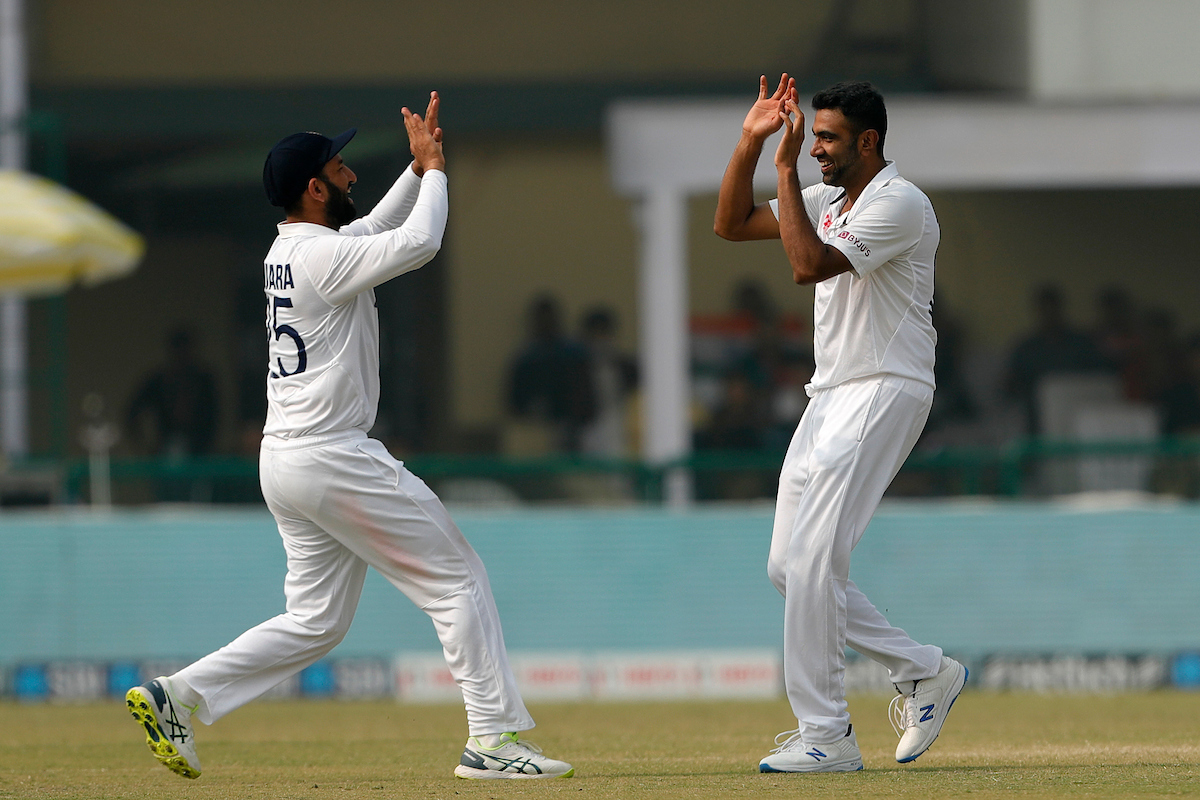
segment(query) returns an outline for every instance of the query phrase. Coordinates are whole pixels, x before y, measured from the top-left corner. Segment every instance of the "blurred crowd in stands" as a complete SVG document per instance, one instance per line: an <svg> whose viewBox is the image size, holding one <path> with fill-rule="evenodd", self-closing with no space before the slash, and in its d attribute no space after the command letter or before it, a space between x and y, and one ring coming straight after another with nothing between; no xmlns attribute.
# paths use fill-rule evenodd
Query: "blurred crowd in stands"
<svg viewBox="0 0 1200 800"><path fill-rule="evenodd" d="M1141 439L1200 435L1200 331L1182 332L1173 314L1162 307L1140 307L1122 286L1109 286L1096 295L1089 326L1073 325L1064 288L1049 282L1034 289L1030 296L1032 327L1004 352L990 352L972 342L972 331L942 298L934 306L934 323L938 332L935 403L917 453L964 446L999 447L1021 439ZM570 326L556 297L544 293L532 299L525 314L525 338L506 368L503 421L493 453L506 456L574 455L602 459L637 459L639 451L638 361L618 346L618 317L610 307L587 308ZM805 388L813 373L811 325L804 317L781 311L763 285L749 278L736 286L726 313L693 316L691 323L694 449L699 452L769 452L782 454L808 401ZM123 446L127 452L170 460L215 454L220 408L216 374L199 359L193 333L183 329L171 333L162 365L147 375L126 405ZM702 495L726 498L768 496L773 492L774 472L749 470L740 476L725 475L697 487ZM257 365L247 362L245 388L238 393L245 443L237 451L253 456L264 411ZM198 499L194 481L187 490L165 484L158 492L168 499Z"/></svg>
<svg viewBox="0 0 1200 800"><path fill-rule="evenodd" d="M1161 307L1139 308L1122 286L1105 287L1096 297L1094 319L1090 327L1077 327L1069 321L1065 291L1055 283L1037 286L1030 297L1033 327L999 357L971 350L970 331L943 301L935 302L934 320L938 335L936 367L937 391L926 434L942 444L1001 444L1018 436L1062 436L1063 430L1048 430L1043 417L1046 385L1054 379L1083 379L1094 385L1107 382L1114 388L1104 402L1136 405L1152 412L1160 436L1200 434L1200 331L1182 334L1172 313ZM807 400L803 388L812 373L811 332L802 320L778 313L762 286L749 281L738 287L729 316L692 320L693 362L698 410L695 443L698 448L744 449L785 447Z"/></svg>
<svg viewBox="0 0 1200 800"><path fill-rule="evenodd" d="M1111 285L1098 293L1091 327L1077 327L1069 322L1065 292L1057 284L1043 284L1031 293L1032 329L1017 340L1002 362L973 359L967 327L940 300L933 311L938 334L935 401L926 435L957 427L956 444L997 444L997 437L981 430L1008 425L1000 437L1053 435L1042 418L1039 390L1053 376L1108 376L1117 388L1117 399L1153 409L1161 436L1200 434L1200 331L1181 333L1171 312L1161 307L1139 308L1124 288ZM539 429L539 433L511 434L501 449L519 453L572 453L617 458L636 456L637 359L617 346L617 314L601 305L583 312L572 336L558 300L546 293L533 299L526 314L526 339L508 366L504 406L515 428ZM801 317L780 312L763 285L748 279L737 286L726 314L694 316L691 321L694 445L699 450L784 449L808 400L804 389L813 372L810 325ZM198 360L193 332L181 328L170 334L163 363L146 376L127 405L125 419L130 447L143 454L177 458L215 453L219 400L214 372ZM261 405L248 403L255 414Z"/></svg>
<svg viewBox="0 0 1200 800"><path fill-rule="evenodd" d="M1160 434L1168 436L1200 432L1200 332L1180 333L1173 313L1161 307L1139 309L1124 288L1113 286L1100 291L1096 300L1095 321L1090 329L1077 329L1068 322L1064 292L1056 283L1039 286L1032 297L1035 328L1015 345L1009 358L1005 387L1007 394L1019 401L1024 412L1027 432L1033 435L1047 433L1039 412L1038 390L1049 376L1068 374L1095 374L1112 376L1118 389L1118 400L1130 403L1143 404L1155 410Z"/></svg>
<svg viewBox="0 0 1200 800"><path fill-rule="evenodd" d="M628 401L638 386L638 373L635 359L617 348L617 319L613 310L598 306L583 313L576 337L568 335L557 299L543 294L533 301L528 311L526 340L510 364L505 408L515 422L529 425L522 430L540 431L539 443L522 445L510 435L506 450L515 454L576 453L595 457L624 458L631 455L632 409Z"/></svg>

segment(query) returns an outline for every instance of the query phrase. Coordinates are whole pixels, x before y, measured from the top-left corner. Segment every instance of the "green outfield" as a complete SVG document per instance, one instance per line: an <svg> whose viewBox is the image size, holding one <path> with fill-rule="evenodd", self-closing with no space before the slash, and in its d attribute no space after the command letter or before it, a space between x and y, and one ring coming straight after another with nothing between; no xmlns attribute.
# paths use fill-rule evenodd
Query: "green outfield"
<svg viewBox="0 0 1200 800"><path fill-rule="evenodd" d="M1110 798L1200 795L1200 693L1161 692L1104 696L1022 695L969 692L960 698L939 741L915 764L902 767L893 761L895 737L886 719L887 697L854 697L851 707L866 767L863 772L831 775L765 775L755 769L776 732L791 726L784 701L540 704L531 708L541 724L531 737L553 756L574 762L576 778L548 781L466 782L451 776L466 732L462 710L454 706L405 706L386 702L259 702L230 715L211 728L199 727L197 741L205 773L195 782L179 778L155 762L122 704L60 705L0 704L0 798L214 798L225 800L260 798L441 798L559 797L620 798L816 797L820 798L1061 797Z"/></svg>

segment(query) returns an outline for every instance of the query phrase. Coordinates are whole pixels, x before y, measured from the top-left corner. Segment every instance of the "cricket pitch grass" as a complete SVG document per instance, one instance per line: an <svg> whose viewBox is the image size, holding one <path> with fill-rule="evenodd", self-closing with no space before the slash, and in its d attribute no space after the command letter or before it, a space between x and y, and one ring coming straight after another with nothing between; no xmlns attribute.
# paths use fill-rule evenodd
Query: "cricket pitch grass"
<svg viewBox="0 0 1200 800"><path fill-rule="evenodd" d="M122 702L84 705L26 705L0 702L0 798L172 798L337 800L411 798L450 800L513 798L859 798L1132 798L1200 795L1200 692L1160 692L1098 696L1003 694L967 690L958 701L939 739L916 763L901 766L894 761L896 739L886 718L887 697L851 697L851 710L866 769L858 773L794 775L758 774L757 761L770 750L775 733L794 726L785 701L532 704L539 727L528 736L550 755L574 763L574 778L538 781L462 781L451 775L465 740L465 719L461 707L400 705L390 702L259 701L209 726L197 725L197 744L204 772L197 781L182 779L155 762Z"/></svg>

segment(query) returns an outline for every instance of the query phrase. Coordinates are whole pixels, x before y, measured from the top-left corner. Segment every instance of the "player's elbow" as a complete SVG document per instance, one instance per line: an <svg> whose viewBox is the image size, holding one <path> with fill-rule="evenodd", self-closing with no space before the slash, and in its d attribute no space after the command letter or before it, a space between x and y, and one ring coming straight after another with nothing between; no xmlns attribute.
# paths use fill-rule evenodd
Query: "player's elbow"
<svg viewBox="0 0 1200 800"><path fill-rule="evenodd" d="M442 237L431 232L421 232L410 241L412 251L416 259L422 264L426 263L434 257L440 250L442 243Z"/></svg>
<svg viewBox="0 0 1200 800"><path fill-rule="evenodd" d="M793 262L792 267L793 282L798 285L810 285L819 281L817 275L805 265L798 265Z"/></svg>
<svg viewBox="0 0 1200 800"><path fill-rule="evenodd" d="M789 256L794 282L799 285L808 285L815 284L852 269L850 262L837 249L825 245L815 250L805 250Z"/></svg>
<svg viewBox="0 0 1200 800"><path fill-rule="evenodd" d="M744 225L740 226L724 220L715 219L713 229L715 234L721 238L730 241L739 242L746 241L751 238L747 233Z"/></svg>
<svg viewBox="0 0 1200 800"><path fill-rule="evenodd" d="M403 232L403 236L395 242L393 247L380 266L379 272L382 280L388 280L399 275L421 268L436 256L441 246L441 237L433 232L409 229Z"/></svg>

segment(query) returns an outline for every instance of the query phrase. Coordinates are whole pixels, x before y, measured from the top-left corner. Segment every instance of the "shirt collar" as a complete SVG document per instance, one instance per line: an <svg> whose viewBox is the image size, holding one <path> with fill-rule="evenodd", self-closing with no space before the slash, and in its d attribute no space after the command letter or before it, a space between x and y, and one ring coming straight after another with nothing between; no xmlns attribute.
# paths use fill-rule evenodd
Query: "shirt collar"
<svg viewBox="0 0 1200 800"><path fill-rule="evenodd" d="M281 237L285 237L323 235L342 235L340 231L335 230L319 224L307 222L287 222L285 221L277 224L278 234Z"/></svg>
<svg viewBox="0 0 1200 800"><path fill-rule="evenodd" d="M888 184L892 180L899 177L894 161L885 161L885 165L871 180L857 199L851 212L861 207L862 203L867 200ZM845 190L843 189L830 201L829 205L840 204L845 200Z"/></svg>

